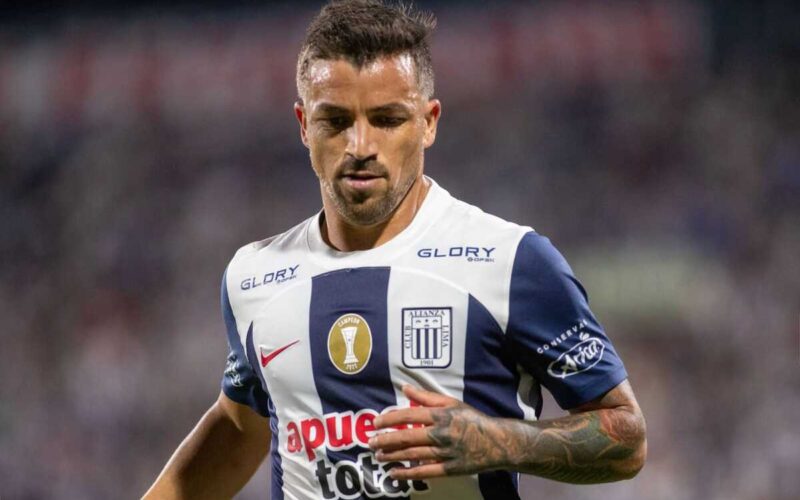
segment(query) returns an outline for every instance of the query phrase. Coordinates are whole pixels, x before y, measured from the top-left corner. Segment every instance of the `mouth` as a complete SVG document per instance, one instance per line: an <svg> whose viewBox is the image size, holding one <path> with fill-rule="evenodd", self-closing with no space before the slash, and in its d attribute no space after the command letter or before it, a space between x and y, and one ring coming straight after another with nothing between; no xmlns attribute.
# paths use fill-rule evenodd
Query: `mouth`
<svg viewBox="0 0 800 500"><path fill-rule="evenodd" d="M355 189L366 189L372 187L385 177L365 171L360 172L353 172L342 175L342 178L347 185Z"/></svg>

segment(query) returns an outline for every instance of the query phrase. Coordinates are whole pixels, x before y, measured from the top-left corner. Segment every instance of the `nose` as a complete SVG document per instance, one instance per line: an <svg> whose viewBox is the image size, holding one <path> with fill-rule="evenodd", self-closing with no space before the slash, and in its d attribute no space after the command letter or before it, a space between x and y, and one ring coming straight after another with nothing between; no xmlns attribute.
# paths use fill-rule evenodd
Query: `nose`
<svg viewBox="0 0 800 500"><path fill-rule="evenodd" d="M348 137L348 145L346 151L347 154L359 160L365 160L377 155L377 143L375 142L374 129L367 119L357 119L347 131Z"/></svg>

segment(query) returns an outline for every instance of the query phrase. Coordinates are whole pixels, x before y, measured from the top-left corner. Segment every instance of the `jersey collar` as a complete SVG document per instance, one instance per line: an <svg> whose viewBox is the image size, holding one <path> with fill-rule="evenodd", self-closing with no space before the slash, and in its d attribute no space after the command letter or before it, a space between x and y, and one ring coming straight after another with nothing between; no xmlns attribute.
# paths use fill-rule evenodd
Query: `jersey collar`
<svg viewBox="0 0 800 500"><path fill-rule="evenodd" d="M430 184L429 190L418 211L409 225L393 238L380 246L366 250L343 252L331 247L323 240L320 229L320 218L322 214L322 210L309 220L306 229L306 241L310 257L318 263L326 266L337 267L361 267L373 265L385 265L411 247L424 233L444 212L452 199L449 193L429 177L425 176Z"/></svg>

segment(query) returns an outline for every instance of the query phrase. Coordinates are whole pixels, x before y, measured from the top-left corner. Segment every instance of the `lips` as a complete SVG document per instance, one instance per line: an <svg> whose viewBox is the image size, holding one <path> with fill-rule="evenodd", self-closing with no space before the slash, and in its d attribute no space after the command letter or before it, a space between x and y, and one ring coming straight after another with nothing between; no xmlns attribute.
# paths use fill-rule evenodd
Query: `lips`
<svg viewBox="0 0 800 500"><path fill-rule="evenodd" d="M383 177L381 175L375 174L368 172L354 172L352 173L344 174L341 176L347 179L360 180L369 180Z"/></svg>
<svg viewBox="0 0 800 500"><path fill-rule="evenodd" d="M350 189L359 190L366 190L375 188L376 186L384 176L379 175L369 172L364 171L360 172L352 172L341 176L342 180Z"/></svg>

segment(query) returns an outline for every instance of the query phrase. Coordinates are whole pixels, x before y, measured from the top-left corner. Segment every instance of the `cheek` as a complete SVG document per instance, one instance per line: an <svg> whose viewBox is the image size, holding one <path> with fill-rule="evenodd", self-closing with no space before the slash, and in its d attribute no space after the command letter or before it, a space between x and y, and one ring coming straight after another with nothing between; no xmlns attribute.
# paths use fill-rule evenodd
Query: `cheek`
<svg viewBox="0 0 800 500"><path fill-rule="evenodd" d="M392 148L392 153L395 160L400 162L402 167L409 168L413 166L409 164L418 162L422 151L424 150L423 141L423 130L418 126L415 125L397 135L394 139Z"/></svg>
<svg viewBox="0 0 800 500"><path fill-rule="evenodd" d="M311 162L314 169L320 173L333 171L338 163L341 155L342 148L338 146L337 141L330 138L323 138L309 135L309 147Z"/></svg>
<svg viewBox="0 0 800 500"><path fill-rule="evenodd" d="M416 169L421 161L423 152L424 150L423 137L419 130L414 130L412 135L407 138L399 149L398 153L401 155L403 163L407 169L414 170Z"/></svg>

